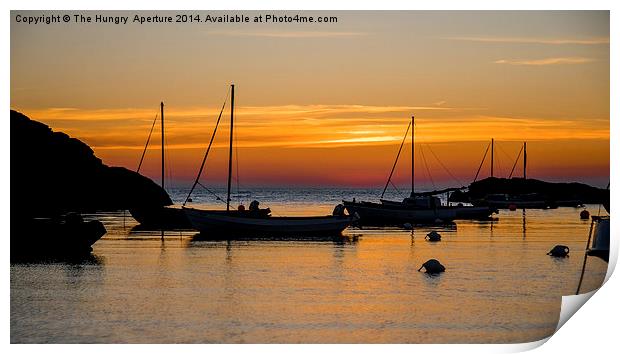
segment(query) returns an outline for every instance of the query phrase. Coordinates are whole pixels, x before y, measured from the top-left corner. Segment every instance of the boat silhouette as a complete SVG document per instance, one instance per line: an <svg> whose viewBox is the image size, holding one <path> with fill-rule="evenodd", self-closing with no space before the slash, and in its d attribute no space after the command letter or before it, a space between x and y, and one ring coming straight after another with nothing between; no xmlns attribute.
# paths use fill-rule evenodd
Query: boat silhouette
<svg viewBox="0 0 620 354"><path fill-rule="evenodd" d="M458 219L480 219L487 218L495 211L487 206L480 207L460 205L454 206L441 204L441 199L436 195L462 189L463 188L450 188L438 191L419 193L414 192L415 179L414 174L415 167L414 158L414 140L415 136L414 129L415 125L414 116L412 116L404 136L389 176L380 198L380 202L355 201L355 199L349 201L343 200L344 207L352 214L358 214L360 218L360 224L367 225L401 225L405 223L421 224L438 223L448 223ZM407 136L411 128L411 146L412 150L411 157L411 192L409 196L401 201L384 200L383 197L389 185Z"/></svg>
<svg viewBox="0 0 620 354"><path fill-rule="evenodd" d="M130 214L143 226L154 228L174 229L179 228L188 228L192 226L180 207L172 205L163 205L142 204L144 205L135 206L129 209ZM161 140L161 187L165 192L165 145L164 112L164 103L160 102ZM146 151L148 147L155 124L157 120L157 115L154 120L136 172L139 173Z"/></svg>
<svg viewBox="0 0 620 354"><path fill-rule="evenodd" d="M270 208L260 209L258 201L253 201L250 205L248 210L241 206L236 210L231 210L230 202L232 174L234 115L234 92L235 86L231 84L230 95L231 99L230 110L230 126L226 210L205 210L185 206L190 199L192 193L197 185L201 185L199 181L203 172L204 166L219 124L224 106L222 108L197 176L182 208L193 227L204 234L219 237L223 235L235 235L262 236L267 235L274 236L301 235L323 237L327 235L338 235L354 221L358 218L344 213L344 207L338 205L334 210L333 215L319 216L298 216L294 217L278 216L271 216Z"/></svg>

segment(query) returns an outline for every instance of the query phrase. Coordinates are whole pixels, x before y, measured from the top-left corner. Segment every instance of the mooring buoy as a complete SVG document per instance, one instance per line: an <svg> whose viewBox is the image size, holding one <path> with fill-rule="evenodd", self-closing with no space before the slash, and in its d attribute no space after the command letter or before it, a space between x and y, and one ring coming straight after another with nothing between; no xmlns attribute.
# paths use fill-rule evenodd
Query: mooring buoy
<svg viewBox="0 0 620 354"><path fill-rule="evenodd" d="M442 241L441 240L441 235L436 231L431 231L431 232L427 234L425 238L429 241L432 242Z"/></svg>
<svg viewBox="0 0 620 354"><path fill-rule="evenodd" d="M589 211L584 209L580 213L580 217L582 220L586 220L589 219L590 215Z"/></svg>
<svg viewBox="0 0 620 354"><path fill-rule="evenodd" d="M430 259L421 266L418 270L419 271L423 268L425 269L427 274L437 274L445 271L446 268L437 260L435 259Z"/></svg>
<svg viewBox="0 0 620 354"><path fill-rule="evenodd" d="M569 251L569 247L568 247L564 245L557 245L546 254L555 257L568 257Z"/></svg>

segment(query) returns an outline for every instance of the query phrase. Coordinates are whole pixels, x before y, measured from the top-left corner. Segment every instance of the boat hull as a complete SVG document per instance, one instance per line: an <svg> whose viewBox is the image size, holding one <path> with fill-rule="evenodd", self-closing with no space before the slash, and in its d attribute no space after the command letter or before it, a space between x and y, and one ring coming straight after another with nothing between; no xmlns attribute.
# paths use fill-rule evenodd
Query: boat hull
<svg viewBox="0 0 620 354"><path fill-rule="evenodd" d="M11 261L29 260L60 257L77 257L90 254L92 250L92 245L100 239L106 232L104 225L98 220L84 221L79 217L63 220L48 218L21 220L19 230L11 234L11 243L10 247Z"/></svg>
<svg viewBox="0 0 620 354"><path fill-rule="evenodd" d="M165 228L191 228L191 224L182 209L168 206L163 207L143 208L131 208L129 211L133 218L144 227Z"/></svg>
<svg viewBox="0 0 620 354"><path fill-rule="evenodd" d="M186 215L192 226L203 234L222 235L255 235L259 236L270 235L303 235L310 236L315 235L319 237L329 235L340 235L356 218L349 216L294 217L253 216L246 213L204 210L189 208L183 208Z"/></svg>
<svg viewBox="0 0 620 354"><path fill-rule="evenodd" d="M450 208L420 209L402 207L402 205L392 205L367 202L356 202L342 201L348 212L353 215L357 213L360 218L359 223L365 225L391 225L407 223L423 224L432 223L447 223L457 219L457 210Z"/></svg>
<svg viewBox="0 0 620 354"><path fill-rule="evenodd" d="M445 206L437 209L439 214L444 214L443 210L450 210L455 212L454 220L469 220L473 219L476 220L487 219L498 210L485 206ZM401 202L385 200L381 200L382 205L397 208L411 209L415 210L414 206Z"/></svg>
<svg viewBox="0 0 620 354"><path fill-rule="evenodd" d="M592 243L592 247L588 251L588 255L598 257L602 259L607 262L609 261L610 243L610 217L601 217L593 216L593 223L595 223L594 233L594 237Z"/></svg>

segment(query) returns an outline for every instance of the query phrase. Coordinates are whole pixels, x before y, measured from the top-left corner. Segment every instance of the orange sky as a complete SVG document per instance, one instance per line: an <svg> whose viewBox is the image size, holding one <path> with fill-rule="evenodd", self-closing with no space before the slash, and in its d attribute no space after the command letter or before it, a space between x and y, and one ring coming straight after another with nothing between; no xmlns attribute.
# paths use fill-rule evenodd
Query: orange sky
<svg viewBox="0 0 620 354"><path fill-rule="evenodd" d="M160 100L166 102L166 127L170 175L177 185L193 179L230 83L236 83L236 109L240 180L247 185L305 185L380 186L384 183L411 115L416 114L416 178L423 186L444 186L471 182L490 138L497 139L497 175L508 175L523 140L528 140L528 176L547 179L582 181L605 187L609 179L609 13L605 12L338 12L339 23L326 25L212 25L204 27L183 25L86 25L28 26L11 22L11 107L88 143L105 163L135 169ZM229 110L227 106L205 180L219 185L224 182ZM143 172L159 179L159 136L156 130ZM408 143L394 179L400 184L408 185L411 157ZM433 152L456 178L449 175L434 156ZM486 164L481 177L489 174ZM426 158L431 178L423 163Z"/></svg>

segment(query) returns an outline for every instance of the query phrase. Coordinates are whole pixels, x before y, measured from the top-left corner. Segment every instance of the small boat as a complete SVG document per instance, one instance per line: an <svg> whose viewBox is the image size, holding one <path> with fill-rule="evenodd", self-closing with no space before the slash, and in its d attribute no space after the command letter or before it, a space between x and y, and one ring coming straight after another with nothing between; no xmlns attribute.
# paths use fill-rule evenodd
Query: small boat
<svg viewBox="0 0 620 354"><path fill-rule="evenodd" d="M254 216L247 214L249 212L231 211L203 210L187 207L183 208L193 227L204 233L215 234L246 235L305 235L310 236L315 235L319 237L327 235L338 235L351 224L354 218L349 216L341 215L315 216L287 217L261 216Z"/></svg>
<svg viewBox="0 0 620 354"><path fill-rule="evenodd" d="M592 221L594 224L594 234L591 247L588 249L587 254L589 256L593 256L598 257L602 259L607 262L609 261L610 243L610 216L592 216Z"/></svg>
<svg viewBox="0 0 620 354"><path fill-rule="evenodd" d="M471 206L466 206L461 203L454 205L442 205L441 200L435 195L439 192L445 192L460 189L458 188L451 188L441 191L437 191L422 193L417 193L415 196L415 201L410 198L405 198L402 202L379 199L383 205L390 205L399 206L400 208L421 209L434 209L437 218L442 219L441 214L452 216L454 214L452 220L485 219L489 217L495 210L486 206L481 207Z"/></svg>
<svg viewBox="0 0 620 354"><path fill-rule="evenodd" d="M405 223L421 224L436 223L448 223L458 219L483 219L489 217L495 210L486 206L477 207L460 204L456 206L442 205L440 198L435 195L461 189L462 188L449 188L444 190L421 193L414 192L414 122L414 117L412 116L389 176L380 199L380 203L362 201L358 202L343 200L343 204L350 214L356 214L360 216L360 223L364 225L401 225ZM392 176L410 128L412 140L412 154L411 195L401 201L394 201L382 199L391 181Z"/></svg>
<svg viewBox="0 0 620 354"><path fill-rule="evenodd" d="M582 267L580 278L575 295L579 295L585 272L587 260L589 256L597 257L608 263L609 261L610 245L610 216L591 216L592 219L589 233L586 245L586 250ZM607 212L610 213L610 207L609 200L604 200L602 204ZM609 189L609 184L606 188ZM591 246L589 245L592 240Z"/></svg>
<svg viewBox="0 0 620 354"><path fill-rule="evenodd" d="M472 201L473 205L478 206L486 206L497 209L554 209L558 207L578 207L583 204L580 200L574 199L559 199L549 196L544 193L527 193L528 188L525 182L528 181L527 172L527 142L523 142L523 145L516 158L511 171L507 179L497 178L494 174L494 158L495 142L492 138L490 146L491 150L490 165L491 166L490 181L497 181L497 187L481 198ZM521 156L523 156L523 173L522 177L513 177L514 170ZM487 155L486 152L480 165L481 168ZM473 183L475 183L478 176L477 173Z"/></svg>
<svg viewBox="0 0 620 354"><path fill-rule="evenodd" d="M224 235L265 236L272 236L301 235L323 237L327 235L338 235L358 218L354 216L344 215L345 207L340 205L335 208L333 215L319 216L275 217L270 215L270 209L260 209L258 201L253 201L247 211L244 206L239 206L238 210L230 210L233 146L234 109L234 85L231 85L231 105L228 174L226 206L226 210L205 210L184 206L189 200L194 189L198 184L209 152L219 124L222 112L221 111L212 136L195 181L185 202L182 209L193 227L202 233L216 237Z"/></svg>
<svg viewBox="0 0 620 354"><path fill-rule="evenodd" d="M49 217L29 218L25 220L19 220L20 228L18 234L11 238L11 260L19 260L38 259L52 257L70 257L88 255L92 250L92 245L100 239L106 232L104 225L98 220L84 221L79 213L69 213L63 216Z"/></svg>
<svg viewBox="0 0 620 354"><path fill-rule="evenodd" d="M156 228L190 228L191 224L180 207L172 205L157 206L149 205L141 205L130 208L130 213L142 226ZM165 171L164 116L164 103L160 102L161 124L161 187L165 192ZM143 152L136 172L139 173L151 136L153 129L157 120L156 116L151 131L148 136L145 148Z"/></svg>

